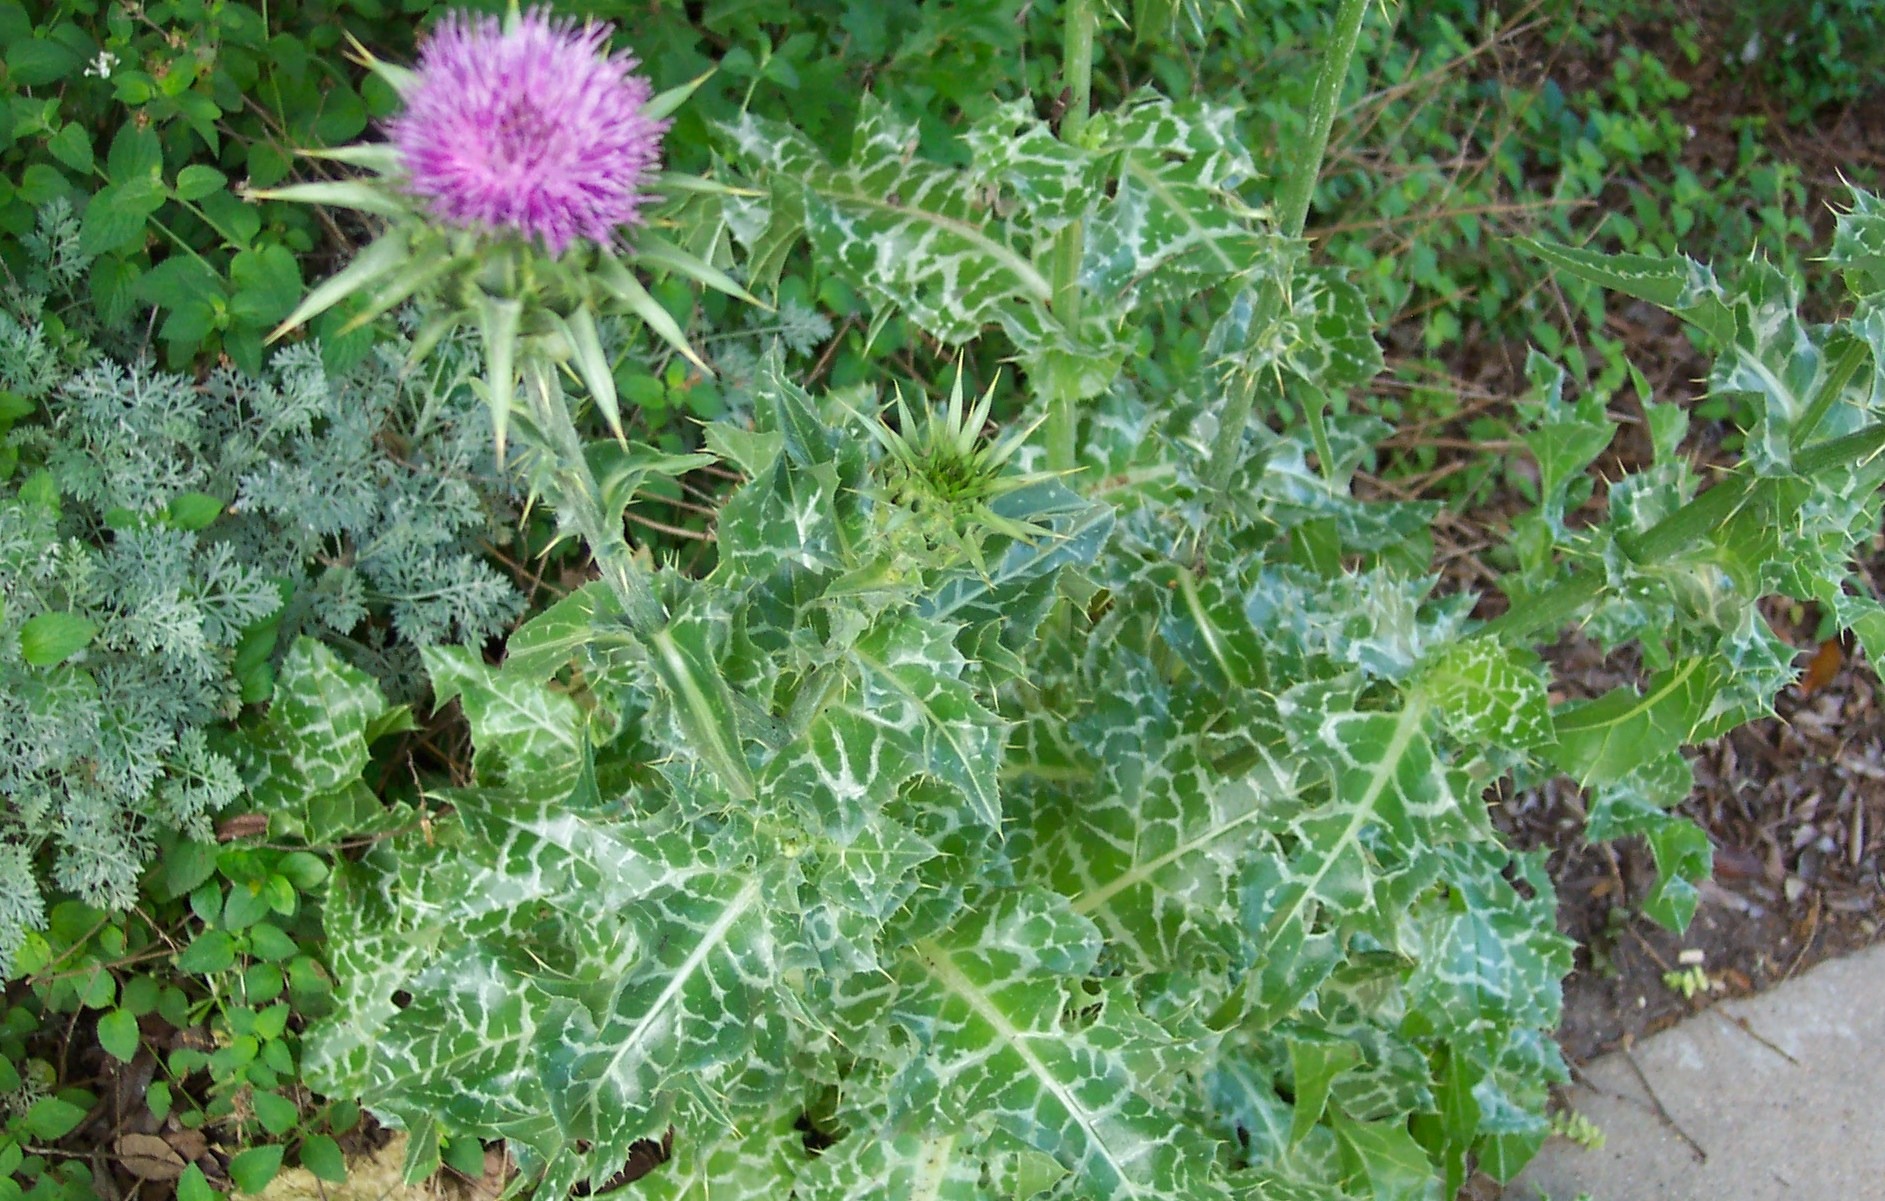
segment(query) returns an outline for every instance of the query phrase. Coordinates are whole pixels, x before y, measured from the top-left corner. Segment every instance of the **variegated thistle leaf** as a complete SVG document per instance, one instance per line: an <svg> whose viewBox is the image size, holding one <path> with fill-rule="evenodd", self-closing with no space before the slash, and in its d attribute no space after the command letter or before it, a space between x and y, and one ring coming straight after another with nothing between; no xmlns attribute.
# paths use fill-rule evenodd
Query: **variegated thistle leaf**
<svg viewBox="0 0 1885 1201"><path fill-rule="evenodd" d="M769 1059L782 1053L759 1036L772 1033L763 1019L788 1004L780 985L781 965L769 907L780 881L737 868L701 878L635 905L627 916L643 951L598 1009L569 1001L547 1016L538 1049L551 1109L564 1136L589 1143L598 1174L604 1178L626 1160L635 1141L659 1137L675 1122L691 1140L711 1138L735 1118L720 1098L720 1075L758 1053Z"/></svg>
<svg viewBox="0 0 1885 1201"><path fill-rule="evenodd" d="M1246 914L1255 942L1257 968L1247 976L1237 997L1220 1009L1219 1019L1273 1020L1288 1013L1333 968L1338 949L1333 932L1366 931L1392 949L1403 939L1392 904L1383 905L1384 890L1393 895L1397 873L1412 871L1409 884L1417 888L1435 879L1429 859L1433 846L1481 833L1487 822L1463 775L1440 758L1429 733L1430 703L1418 693L1406 697L1398 711L1370 712L1353 708L1354 684L1340 681L1300 686L1279 699L1294 745L1320 763L1327 775L1328 801L1303 805L1283 826L1279 837L1290 850L1285 857L1266 858L1248 877Z"/></svg>
<svg viewBox="0 0 1885 1201"><path fill-rule="evenodd" d="M779 924L780 877L749 872L737 844L710 849L689 839L645 834L582 809L468 792L455 797L468 814L465 841L454 848L401 847L391 869L368 863L348 870L329 903L335 970L347 974L348 1007L312 1033L308 1061L311 1078L337 1086L388 1116L434 1114L450 1134L515 1138L544 1161L567 1157L580 1139L582 1172L599 1181L620 1168L638 1139L658 1139L674 1124L695 1145L716 1138L730 1119L729 1081L784 1056L782 1017L796 1008L783 985L779 946L796 938L796 915Z"/></svg>
<svg viewBox="0 0 1885 1201"><path fill-rule="evenodd" d="M918 1201L998 1201L998 1195L984 1186L984 1165L975 1151L980 1140L960 1132L928 1136L909 1134L886 1137L847 1137L820 1155L801 1177L797 1201L850 1201L864 1197L907 1198Z"/></svg>
<svg viewBox="0 0 1885 1201"><path fill-rule="evenodd" d="M845 838L861 830L869 816L889 802L906 780L920 773L957 791L971 819L993 829L1002 818L996 772L1002 725L961 678L966 662L954 644L955 628L909 616L863 635L832 668L827 695L795 742L772 760L760 781L764 792L800 812L813 828Z"/></svg>
<svg viewBox="0 0 1885 1201"><path fill-rule="evenodd" d="M1126 989L1089 990L1080 983L1094 968L1101 943L1099 932L1055 895L1031 889L996 894L947 933L917 943L895 973L901 988L891 1017L916 1040L920 1054L906 1064L895 1087L906 1122L945 1129L985 1121L1053 1158L1069 1172L1064 1195L1095 1201L1223 1201L1230 1196L1216 1165L1215 1143L1165 1111L1146 1090L1197 1050L1174 1045L1166 1032L1134 1011ZM869 1131L855 1131L853 1137L881 1137Z"/></svg>
<svg viewBox="0 0 1885 1201"><path fill-rule="evenodd" d="M477 751L473 767L492 784L505 777L550 777L552 791L565 791L588 752L584 718L571 696L542 687L539 679L526 676L514 666L507 670L490 668L468 647L427 647L424 653L427 670L433 681L436 706L458 700L472 729Z"/></svg>
<svg viewBox="0 0 1885 1201"><path fill-rule="evenodd" d="M1065 143L1034 112L1034 106L1024 99L1001 104L971 127L963 138L972 156L971 175L1007 193L1025 215L1029 234L1036 239L1054 234L1070 222L1085 217L1105 188L1104 163L1086 148Z"/></svg>
<svg viewBox="0 0 1885 1201"><path fill-rule="evenodd" d="M406 706L390 706L372 679L310 638L298 639L279 668L275 698L266 719L236 744L254 807L269 815L276 834L298 834L318 843L386 825L384 808L368 794L362 805L360 774L369 761L371 742L383 735L413 728Z"/></svg>
<svg viewBox="0 0 1885 1201"><path fill-rule="evenodd" d="M631 824L595 790L581 712L561 693L489 670L460 652L434 656L441 686L464 699L479 743L478 764L500 766L490 785L444 795L456 813L337 872L327 912L332 959L346 1003L309 1035L309 1077L399 1120L436 1119L446 1134L513 1138L541 1162L600 1181L620 1167L635 1142L679 1125L694 1140L717 1136L739 1096L731 1081L783 1056L781 1017L793 1010L778 959L781 942L796 943L796 907L784 876L748 870L757 848L731 828L709 843L704 833ZM659 797L627 801L626 812L659 810Z"/></svg>
<svg viewBox="0 0 1885 1201"><path fill-rule="evenodd" d="M1094 297L1129 297L1128 305L1151 303L1241 276L1265 264L1276 251L1261 214L1242 203L1238 192L1256 177L1255 168L1236 131L1237 112L1230 107L1176 102L1148 91L1134 96L1118 111L1096 114L1087 130L1088 142L1107 158L1107 175L1116 182L1113 196L1098 207L1088 227L1082 271L1082 286Z"/></svg>
<svg viewBox="0 0 1885 1201"><path fill-rule="evenodd" d="M731 150L744 163L789 180L802 193L805 229L818 256L880 303L902 308L920 327L947 341L960 343L980 331L1001 307L1014 302L1044 304L1052 296L1051 284L1033 259L1033 250L998 212L981 182L966 172L916 157L917 130L869 95L862 103L848 162L833 165L797 130L746 114L720 128Z"/></svg>
<svg viewBox="0 0 1885 1201"><path fill-rule="evenodd" d="M966 135L973 162L962 169L919 158L917 128L866 95L847 162L834 165L796 131L746 114L719 129L731 156L792 192L791 202L764 213L744 204L735 224L754 245L778 241L781 224L800 218L819 258L878 302L901 310L930 334L954 344L1000 323L1031 361L1049 360L1072 372L1071 354L1115 360L1123 350L1119 326L1134 308L1255 271L1279 251L1260 214L1239 197L1256 172L1236 137L1233 108L1174 102L1143 92L1117 112L1096 114L1080 144L1063 142L1022 101L999 106ZM1093 318L1070 330L1048 312L1054 289L1041 266L1057 232L1076 219L1088 222L1080 278ZM1088 380L1083 395L1104 386Z"/></svg>
<svg viewBox="0 0 1885 1201"><path fill-rule="evenodd" d="M1249 960L1241 918L1240 880L1268 826L1276 826L1284 797L1296 786L1291 768L1266 756L1256 769L1226 776L1213 769L1204 739L1172 711L1172 697L1147 664L1139 663L1095 688L1091 709L1075 725L1076 740L1086 752L1074 764L1033 775L1044 765L1022 756L1012 763L1023 792L1014 804L1022 824L1010 846L1027 878L1049 885L1069 898L1071 910L1094 922L1106 935L1109 962L1133 972L1211 969L1222 971Z"/></svg>
<svg viewBox="0 0 1885 1201"><path fill-rule="evenodd" d="M759 1120L745 1122L716 1141L697 1139L668 1141L668 1159L634 1185L636 1201L772 1201L804 1194L803 1172L818 1165L819 1160L808 1160L803 1132L797 1128L802 1109L788 1097L784 1103Z"/></svg>
<svg viewBox="0 0 1885 1201"><path fill-rule="evenodd" d="M856 567L856 548L862 540L863 507L859 494L866 485L865 439L824 421L819 401L782 375L775 359L763 363L756 391L755 431L709 426L707 440L749 475L750 481L723 504L718 523L722 571L737 577L723 582L736 587L759 581L786 564L816 570L844 570Z"/></svg>

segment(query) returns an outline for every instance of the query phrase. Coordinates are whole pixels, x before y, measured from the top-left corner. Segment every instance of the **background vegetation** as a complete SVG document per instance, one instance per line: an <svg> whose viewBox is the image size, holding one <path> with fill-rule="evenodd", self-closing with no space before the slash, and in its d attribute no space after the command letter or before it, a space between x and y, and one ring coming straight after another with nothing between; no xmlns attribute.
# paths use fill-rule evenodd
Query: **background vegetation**
<svg viewBox="0 0 1885 1201"><path fill-rule="evenodd" d="M330 211L239 198L240 190L321 174L297 149L355 141L392 108L392 94L344 55L343 31L389 60L409 59L431 2L0 3L0 713L0 980L0 1195L92 1197L102 1170L200 1198L216 1188L258 1189L286 1163L338 1181L343 1144L364 1145L354 1099L313 1095L301 1079L299 1031L333 1004L319 896L333 864L390 833L425 827L427 789L469 779L472 747L461 713L423 695L422 653L474 655L579 584L585 566L490 460L467 347L449 346L419 375L399 370L406 331L387 321L345 334L346 306L321 319L308 344L265 350L264 334L369 231ZM1799 151L1816 125L1836 132L1885 85L1885 18L1861 0L1763 5L1551 0L1516 6L1452 0L1411 7L1389 36L1370 26L1350 78L1310 224L1320 260L1347 270L1381 321L1389 372L1340 405L1396 427L1374 471L1385 494L1443 500L1467 527L1492 526L1541 487L1518 447L1526 346L1561 360L1596 405L1684 397L1704 339L1544 266L1510 241L1528 233L1607 250L1769 261L1791 274L1828 228L1834 164L1863 184L1877 159ZM1047 0L836 0L794 5L659 2L584 5L615 23L662 88L715 69L669 136L673 167L716 168L714 123L745 113L791 120L822 153L841 161L866 95L915 124L923 155L960 156L950 129L1023 97L1053 116L1060 27ZM634 435L676 452L698 446L701 420L751 413L754 380L770 350L804 383L947 392L942 348L900 317L879 323L852 285L785 241L756 249L751 284L777 303L762 314L669 280L653 291L718 370L711 378L626 326L603 331ZM1312 0L1246 0L1236 6L1133 5L1138 32L1109 35L1094 75L1096 105L1117 103L1150 81L1175 96L1239 101L1244 138L1274 176L1299 136L1327 7ZM704 570L726 477L697 471L629 510L656 553ZM1143 338L1175 373L1203 356L1208 313L1177 298L1148 310ZM1710 450L1736 445L1749 421L1728 399L1694 405L1689 437ZM128 1110L204 1133L197 1156L122 1141ZM484 1173L484 1147L447 1139L433 1150L461 1173ZM348 697L343 721L270 698ZM1002 348L984 342L967 373L993 379ZM249 816L286 807L302 815L288 828Z"/></svg>

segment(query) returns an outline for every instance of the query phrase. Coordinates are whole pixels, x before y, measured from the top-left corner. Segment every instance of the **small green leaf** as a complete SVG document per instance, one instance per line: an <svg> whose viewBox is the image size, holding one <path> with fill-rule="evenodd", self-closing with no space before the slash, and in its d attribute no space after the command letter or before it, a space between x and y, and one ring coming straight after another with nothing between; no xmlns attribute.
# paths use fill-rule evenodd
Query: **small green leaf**
<svg viewBox="0 0 1885 1201"><path fill-rule="evenodd" d="M285 977L280 967L273 963L259 962L250 964L243 974L243 993L249 1003L254 1004L268 1003L279 997L285 987Z"/></svg>
<svg viewBox="0 0 1885 1201"><path fill-rule="evenodd" d="M179 198L185 200L196 200L215 192L226 184L228 178L215 168L202 164L192 164L185 167L178 173L175 190Z"/></svg>
<svg viewBox="0 0 1885 1201"><path fill-rule="evenodd" d="M187 492L172 498L167 507L166 512L169 523L175 528L187 531L195 531L207 528L223 510L223 502L216 497L197 492Z"/></svg>
<svg viewBox="0 0 1885 1201"><path fill-rule="evenodd" d="M4 428L19 420L31 415L35 410L35 403L11 391L0 389L0 428Z"/></svg>
<svg viewBox="0 0 1885 1201"><path fill-rule="evenodd" d="M120 1005L134 1017L140 1017L156 1010L161 988L155 976L139 975L124 981L120 989Z"/></svg>
<svg viewBox="0 0 1885 1201"><path fill-rule="evenodd" d="M294 256L284 245L271 244L238 253L230 262L229 273L235 288L231 301L231 311L245 320L259 324L275 323L294 308L302 287L299 265Z"/></svg>
<svg viewBox="0 0 1885 1201"><path fill-rule="evenodd" d="M218 1201L220 1195L210 1187L202 1171L196 1164L192 1163L185 1168L176 1185L176 1201Z"/></svg>
<svg viewBox="0 0 1885 1201"><path fill-rule="evenodd" d="M259 1193L275 1178L281 1166L284 1148L278 1143L246 1148L232 1157L228 1168L230 1179L241 1192Z"/></svg>
<svg viewBox="0 0 1885 1201"><path fill-rule="evenodd" d="M147 183L157 177L162 169L162 147L156 132L152 129L132 122L125 122L114 137L107 158L107 172L114 183L123 184L132 182Z"/></svg>
<svg viewBox="0 0 1885 1201"><path fill-rule="evenodd" d="M218 313L216 306L207 300L191 299L182 302L171 311L160 332L166 342L187 347L199 347L217 328Z"/></svg>
<svg viewBox="0 0 1885 1201"><path fill-rule="evenodd" d="M299 1109L293 1102L277 1093L258 1091L251 1095L251 1103L258 1119L269 1133L279 1137L295 1127L299 1120Z"/></svg>
<svg viewBox="0 0 1885 1201"><path fill-rule="evenodd" d="M48 667L60 663L89 645L98 631L98 626L91 620L70 612L49 612L36 615L22 624L19 635L21 654L27 664L38 667Z"/></svg>
<svg viewBox="0 0 1885 1201"><path fill-rule="evenodd" d="M302 1144L299 1154L301 1165L319 1180L329 1183L342 1183L346 1178L345 1161L337 1142L329 1136L323 1134L309 1136Z"/></svg>
<svg viewBox="0 0 1885 1201"><path fill-rule="evenodd" d="M258 922L248 932L251 953L258 959L272 962L292 958L297 952L297 945L291 937L269 922Z"/></svg>
<svg viewBox="0 0 1885 1201"><path fill-rule="evenodd" d="M269 899L264 888L258 883L232 885L225 903L222 924L228 931L239 931L248 928L267 915L270 909Z"/></svg>
<svg viewBox="0 0 1885 1201"><path fill-rule="evenodd" d="M78 1126L87 1116L87 1110L59 1097L44 1097L29 1108L21 1120L26 1131L39 1139L53 1141L62 1138Z"/></svg>
<svg viewBox="0 0 1885 1201"><path fill-rule="evenodd" d="M119 1061L127 1063L135 1057L141 1041L137 1018L126 1008L116 1008L101 1016L97 1023L96 1032L99 1043L107 1053Z"/></svg>
<svg viewBox="0 0 1885 1201"><path fill-rule="evenodd" d="M256 1013L254 1029L257 1037L271 1040L278 1039L285 1030L290 1008L286 1003L275 1003Z"/></svg>
<svg viewBox="0 0 1885 1201"><path fill-rule="evenodd" d="M366 128L368 117L365 104L353 89L342 83L329 88L323 95L321 110L314 122L314 134L322 144L337 145L348 142L359 135Z"/></svg>
<svg viewBox="0 0 1885 1201"><path fill-rule="evenodd" d="M15 87L39 87L54 83L68 75L83 60L72 48L52 38L36 36L16 42L8 48L5 59L9 84Z"/></svg>
<svg viewBox="0 0 1885 1201"><path fill-rule="evenodd" d="M192 974L203 975L225 970L234 964L235 956L235 944L233 936L225 930L207 930L197 936L177 958L177 969Z"/></svg>
<svg viewBox="0 0 1885 1201"><path fill-rule="evenodd" d="M328 864L317 855L306 851L295 851L285 855L276 868L277 873L288 880L298 890L304 893L311 892L327 879L329 873ZM401 707L395 711L409 717L409 710ZM370 743L376 735L370 727L367 738Z"/></svg>
<svg viewBox="0 0 1885 1201"><path fill-rule="evenodd" d="M78 994L81 1005L90 1009L108 1009L116 1003L116 982L114 976L101 968L95 968L78 983Z"/></svg>
<svg viewBox="0 0 1885 1201"><path fill-rule="evenodd" d="M223 910L224 895L221 883L216 881L207 881L191 891L189 895L189 905L192 912L207 926L215 926L220 924Z"/></svg>
<svg viewBox="0 0 1885 1201"><path fill-rule="evenodd" d="M169 1115L172 1105L172 1096L169 1084L158 1079L150 1083L145 1092L145 1103L155 1121L161 1122Z"/></svg>
<svg viewBox="0 0 1885 1201"><path fill-rule="evenodd" d="M192 893L214 874L218 851L214 844L189 840L179 840L172 846L165 848L158 867L156 885L152 890L158 900L170 900Z"/></svg>
<svg viewBox="0 0 1885 1201"><path fill-rule="evenodd" d="M262 884L262 893L271 911L282 916L292 916L300 906L295 886L279 874L270 874Z"/></svg>
<svg viewBox="0 0 1885 1201"><path fill-rule="evenodd" d="M94 159L91 142L84 128L74 121L63 126L47 143L48 151L62 163L82 175L88 175L91 171Z"/></svg>
<svg viewBox="0 0 1885 1201"><path fill-rule="evenodd" d="M442 1157L446 1165L473 1180L482 1178L484 1171L484 1148L478 1139L460 1136L454 1138L443 1146Z"/></svg>

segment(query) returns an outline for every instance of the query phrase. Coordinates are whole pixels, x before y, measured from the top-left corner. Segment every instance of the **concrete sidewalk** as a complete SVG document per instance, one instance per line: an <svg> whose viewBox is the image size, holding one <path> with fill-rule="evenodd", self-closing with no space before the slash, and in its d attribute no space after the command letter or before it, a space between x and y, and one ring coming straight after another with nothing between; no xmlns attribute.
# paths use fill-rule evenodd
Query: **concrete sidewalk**
<svg viewBox="0 0 1885 1201"><path fill-rule="evenodd" d="M1588 1150L1556 1138L1505 1192L1506 1201L1569 1201L1586 1192L1596 1201L1862 1201L1885 1198L1885 949L1885 944L1826 964L1752 999L1725 1001L1636 1045L1632 1052L1606 1055L1584 1068L1570 1101L1607 1136L1602 1150Z"/></svg>

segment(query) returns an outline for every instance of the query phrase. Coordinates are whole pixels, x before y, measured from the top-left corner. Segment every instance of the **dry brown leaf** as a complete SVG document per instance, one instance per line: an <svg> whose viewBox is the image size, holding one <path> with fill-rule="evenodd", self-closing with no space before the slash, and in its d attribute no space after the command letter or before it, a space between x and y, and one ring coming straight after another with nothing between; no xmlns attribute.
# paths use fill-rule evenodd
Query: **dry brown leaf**
<svg viewBox="0 0 1885 1201"><path fill-rule="evenodd" d="M1800 696L1806 697L1831 683L1843 666L1845 655L1839 639L1829 639L1822 642L1812 657L1797 684Z"/></svg>
<svg viewBox="0 0 1885 1201"><path fill-rule="evenodd" d="M127 1133L119 1136L114 1143L115 1154L126 1170L144 1180L163 1181L176 1180L184 1170L186 1160L164 1138L153 1134Z"/></svg>
<svg viewBox="0 0 1885 1201"><path fill-rule="evenodd" d="M199 1130L193 1129L178 1129L166 1132L164 1138L186 1161L194 1161L204 1156L208 1151L207 1137Z"/></svg>

